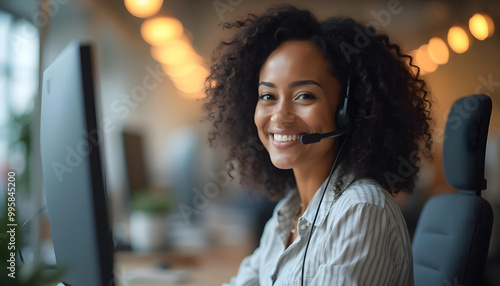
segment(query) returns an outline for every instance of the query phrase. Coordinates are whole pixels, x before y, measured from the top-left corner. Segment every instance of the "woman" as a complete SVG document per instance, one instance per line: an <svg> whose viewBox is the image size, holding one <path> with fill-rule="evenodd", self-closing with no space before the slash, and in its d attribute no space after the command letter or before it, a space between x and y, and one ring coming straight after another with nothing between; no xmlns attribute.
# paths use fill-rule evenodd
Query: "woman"
<svg viewBox="0 0 500 286"><path fill-rule="evenodd" d="M431 139L429 94L416 66L386 36L346 18L330 18L320 23L310 12L286 5L271 8L260 16L249 14L246 19L224 26L240 29L230 41L221 43L215 52L204 106L213 125L209 140L213 144L217 138L228 149L230 168L238 170L242 184L280 200L266 226L259 246L254 253L243 260L238 273L228 285L413 285L413 276L411 244L405 222L393 196L399 192L411 192L415 185L421 154L430 158ZM342 135L311 144L301 144L310 139L303 135L336 131ZM359 32L368 41L360 44Z"/></svg>

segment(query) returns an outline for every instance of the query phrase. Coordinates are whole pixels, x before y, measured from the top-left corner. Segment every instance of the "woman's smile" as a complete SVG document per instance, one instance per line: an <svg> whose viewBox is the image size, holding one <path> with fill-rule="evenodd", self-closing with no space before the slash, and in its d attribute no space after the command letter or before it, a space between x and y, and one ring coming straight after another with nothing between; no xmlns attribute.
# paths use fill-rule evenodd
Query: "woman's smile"
<svg viewBox="0 0 500 286"><path fill-rule="evenodd" d="M277 149L286 149L292 147L297 144L300 144L300 134L296 134L290 135L282 134L270 133L270 135L272 142L273 146Z"/></svg>

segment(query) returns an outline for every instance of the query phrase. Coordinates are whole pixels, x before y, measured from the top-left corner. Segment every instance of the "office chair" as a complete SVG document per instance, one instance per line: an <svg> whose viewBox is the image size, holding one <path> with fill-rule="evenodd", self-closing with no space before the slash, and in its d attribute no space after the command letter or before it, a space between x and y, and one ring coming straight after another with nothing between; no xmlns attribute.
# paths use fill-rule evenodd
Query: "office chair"
<svg viewBox="0 0 500 286"><path fill-rule="evenodd" d="M483 276L489 245L493 221L493 213L490 204L481 197L481 190L486 189L486 181L484 177L485 150L492 105L491 99L487 95L479 94L465 97L458 100L454 103L449 114L446 126L443 147L443 168L446 180L451 186L459 190L459 193L439 195L432 198L426 203L420 215L414 236L412 245L414 265L415 286L454 285L480 285Z"/></svg>

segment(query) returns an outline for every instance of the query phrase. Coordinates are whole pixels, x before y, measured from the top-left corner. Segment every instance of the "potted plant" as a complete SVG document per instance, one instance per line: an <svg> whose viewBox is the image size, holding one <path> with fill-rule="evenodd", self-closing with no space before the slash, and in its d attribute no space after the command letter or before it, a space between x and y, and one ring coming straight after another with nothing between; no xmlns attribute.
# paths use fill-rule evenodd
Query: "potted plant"
<svg viewBox="0 0 500 286"><path fill-rule="evenodd" d="M54 285L58 283L65 270L64 266L54 270L48 270L47 266L39 262L30 262L26 264L20 262L19 252L21 245L23 230L16 218L16 213L12 206L9 211L8 204L9 195L6 196L0 196L0 258L0 285L21 286L33 286ZM9 225L16 224L19 226L14 228ZM8 215L11 211L11 216Z"/></svg>
<svg viewBox="0 0 500 286"><path fill-rule="evenodd" d="M130 231L130 238L132 250L139 252L152 252L161 250L166 246L167 215L171 208L171 200L165 192L156 192L149 190L140 192L132 198L131 208Z"/></svg>

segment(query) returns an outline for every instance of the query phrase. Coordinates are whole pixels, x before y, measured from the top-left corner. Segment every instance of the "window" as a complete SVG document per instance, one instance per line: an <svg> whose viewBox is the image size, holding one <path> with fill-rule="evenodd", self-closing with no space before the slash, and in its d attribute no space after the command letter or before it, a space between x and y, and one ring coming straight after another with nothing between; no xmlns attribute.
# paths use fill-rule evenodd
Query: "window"
<svg viewBox="0 0 500 286"><path fill-rule="evenodd" d="M25 20L15 18L10 14L0 11L0 39L8 39L0 42L0 163L1 181L8 170L15 170L18 183L16 192L27 191L28 185L29 157L31 142L30 130L31 116L38 90L39 50L39 32L32 24Z"/></svg>

